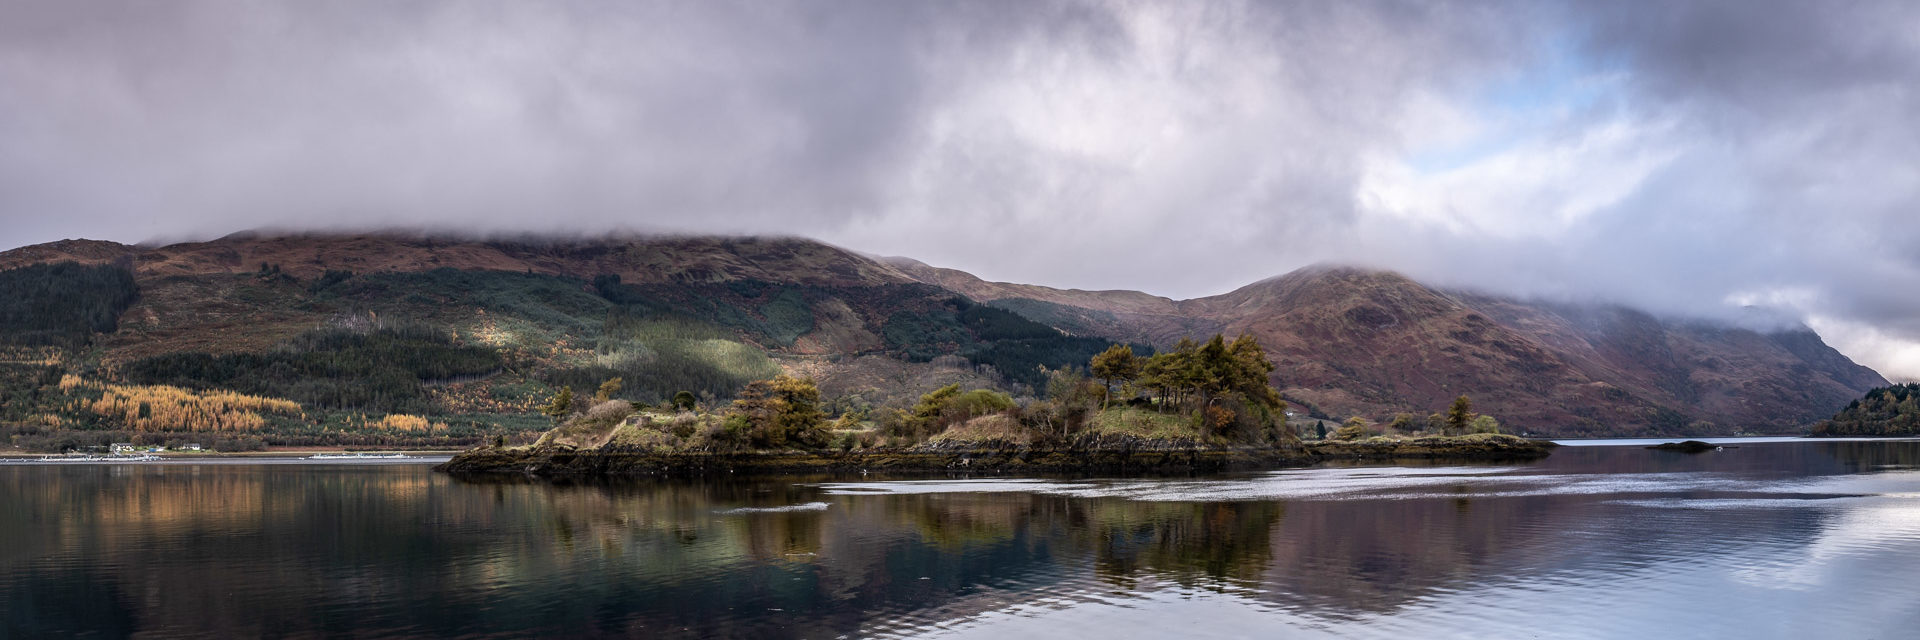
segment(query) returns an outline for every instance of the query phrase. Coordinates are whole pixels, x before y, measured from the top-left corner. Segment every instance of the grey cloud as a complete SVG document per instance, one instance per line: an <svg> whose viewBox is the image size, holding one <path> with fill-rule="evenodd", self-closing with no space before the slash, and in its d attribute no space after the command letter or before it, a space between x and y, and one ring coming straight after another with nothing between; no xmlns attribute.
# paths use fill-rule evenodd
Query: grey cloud
<svg viewBox="0 0 1920 640"><path fill-rule="evenodd" d="M1205 258L1222 242L1263 247L1263 237L1297 228L1336 228L1350 216L1356 152L1390 139L1393 105L1409 92L1489 61L1490 5L1017 2L973 3L379 3L145 4L18 2L7 5L0 78L20 90L0 124L19 143L0 153L0 174L35 185L0 197L8 217L37 218L3 239L15 244L65 235L213 234L255 226L347 226L391 223L547 231L595 227L803 233L951 263L969 261L988 240L1012 256L1003 277L1183 291L1216 289L1243 275L1223 266L1177 272L1089 265L1085 251L1163 249ZM1170 226L1196 245L1162 245Z"/></svg>
<svg viewBox="0 0 1920 640"><path fill-rule="evenodd" d="M1920 6L1899 2L1741 2L1599 2L1567 6L1568 23L1592 59L1624 75L1626 95L1618 97L1629 116L1670 122L1673 135L1654 141L1682 151L1626 198L1537 251L1509 247L1522 258L1481 260L1489 273L1460 268L1454 278L1515 286L1513 271L1665 310L1725 316L1728 294L1773 290L1810 292L1801 309L1867 323L1907 338L1920 340L1920 300L1899 293L1920 285L1920 166L1912 150L1920 147L1920 58ZM1485 252L1485 245L1470 238L1453 240L1457 253Z"/></svg>
<svg viewBox="0 0 1920 640"><path fill-rule="evenodd" d="M1920 284L1920 173L1911 155L1920 139L1920 10L1910 3L1714 2L726 2L0 2L0 246L84 236L121 240L215 236L241 229L397 226L482 232L640 230L798 234L973 271L990 278L1089 288L1136 288L1179 297L1213 294L1319 260L1377 264L1437 282L1531 295L1612 299L1674 313L1739 317L1727 300L1747 293L1920 341L1920 304L1899 293ZM1512 167L1426 188L1400 210L1381 209L1368 182L1452 126L1452 108L1482 120L1478 137L1539 148ZM1497 88L1517 82L1563 93L1595 81L1594 94L1514 121ZM1577 220L1547 220L1618 165L1646 160L1647 171ZM1566 176L1507 176L1570 156ZM1504 200L1480 197L1531 178L1543 183Z"/></svg>

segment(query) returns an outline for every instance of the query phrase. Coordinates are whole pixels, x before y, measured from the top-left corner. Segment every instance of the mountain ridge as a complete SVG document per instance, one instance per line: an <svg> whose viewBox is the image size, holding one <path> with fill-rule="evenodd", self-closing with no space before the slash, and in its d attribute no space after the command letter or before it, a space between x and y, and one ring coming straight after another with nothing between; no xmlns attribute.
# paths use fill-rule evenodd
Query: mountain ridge
<svg viewBox="0 0 1920 640"><path fill-rule="evenodd" d="M717 295L746 310L740 326L763 327L762 309L778 311L747 288L793 288L795 335L768 340L762 333L743 334L774 355L842 358L871 355L898 344L899 331L948 331L907 322L957 296L1017 314L1068 334L1164 347L1183 337L1247 333L1261 340L1277 367L1272 379L1288 398L1323 416L1361 415L1377 421L1437 410L1455 395L1470 394L1480 409L1522 429L1559 435L1608 435L1798 429L1823 418L1884 378L1833 350L1810 330L1763 332L1710 321L1666 319L1618 305L1549 303L1431 287L1399 273L1345 265L1316 265L1258 281L1222 294L1181 301L1130 290L1091 291L997 282L903 257L873 257L808 239L699 236L625 236L582 238L462 239L392 233L240 234L210 241L146 247L88 240L64 240L0 252L0 270L59 261L125 265L157 299L128 311L135 321L103 343L136 355L175 347L141 350L141 345L209 346L191 335L213 326L259 339L222 339L242 351L263 349L298 332L315 314L247 302L232 278L252 275L315 283L338 271L361 275L460 272L520 273L561 279L606 298L605 287L638 287L659 304L709 304ZM216 326L160 319L192 299L231 318ZM363 306L385 304L388 296L423 296L409 283L360 293ZM421 300L463 301L457 286ZM817 362L798 366L829 371L833 365Z"/></svg>

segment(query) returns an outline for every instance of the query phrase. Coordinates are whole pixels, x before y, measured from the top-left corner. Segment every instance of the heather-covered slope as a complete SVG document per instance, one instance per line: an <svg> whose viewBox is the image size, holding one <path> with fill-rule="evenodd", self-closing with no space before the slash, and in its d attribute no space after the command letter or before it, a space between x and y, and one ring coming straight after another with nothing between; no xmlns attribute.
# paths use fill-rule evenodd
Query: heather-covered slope
<svg viewBox="0 0 1920 640"><path fill-rule="evenodd" d="M1423 416L1463 393L1512 429L1559 436L1793 431L1812 424L1884 380L1829 348L1808 330L1764 332L1707 322L1664 319L1621 307L1542 304L1428 287L1398 274L1350 268L1311 267L1208 298L1180 301L1129 291L1084 291L998 283L900 258L877 259L802 239L630 237L483 241L386 234L239 235L212 241L146 248L93 241L65 241L0 252L0 270L67 262L125 270L138 292L81 291L89 309L34 317L86 317L104 333L73 349L12 340L6 354L10 401L0 422L66 428L90 418L72 402L91 402L105 387L54 384L70 373L92 384L170 385L201 391L224 389L303 402L306 424L268 415L268 428L333 433L352 422L408 411L444 416L524 415L561 385L589 392L604 379L622 377L625 397L653 403L683 388L719 403L748 380L782 371L816 377L836 410L887 404L954 382L1032 389L1042 380L1038 367L1080 363L1112 341L1165 346L1183 337L1252 333L1278 365L1273 380L1293 401L1323 416L1363 415L1383 422L1402 412ZM390 364L422 352L460 354L456 367ZM362 397L343 392L349 384L369 384L378 391ZM124 308L114 323L95 316Z"/></svg>
<svg viewBox="0 0 1920 640"><path fill-rule="evenodd" d="M1021 310L1040 320L1090 333L1165 345L1180 326L1255 335L1277 363L1274 380L1289 398L1324 416L1362 415L1384 423L1400 412L1424 416L1461 394L1471 395L1478 411L1498 416L1510 428L1558 436L1798 431L1831 414L1865 390L1886 383L1878 374L1849 360L1804 328L1767 332L1701 320L1673 320L1622 307L1534 303L1478 293L1436 290L1395 273L1343 267L1310 267L1214 297L1147 305L1127 294L970 283L950 272L935 281L960 283L991 304ZM919 278L925 271L902 269Z"/></svg>
<svg viewBox="0 0 1920 640"><path fill-rule="evenodd" d="M44 446L49 438L128 439L170 423L148 419L156 398L177 396L192 418L160 437L190 439L208 425L249 425L233 435L276 443L469 444L511 429L542 427L533 410L564 386L587 398L606 380L621 379L620 397L654 404L684 390L709 403L723 403L749 381L789 371L817 377L838 411L884 405L952 383L1029 389L1043 379L1040 368L1082 362L1111 343L1106 339L1068 336L1056 329L909 278L890 267L825 244L790 239L634 238L492 242L367 234L238 237L153 248L66 241L0 253L1 271L40 291L93 285L96 271L130 275L138 293L127 301L91 295L13 301L36 318L71 318L79 338L66 348L20 332L3 337L7 404L0 425ZM266 412L250 409L285 401L298 404L297 410ZM57 314L62 299L91 305ZM98 308L118 313L117 322L100 322ZM217 393L245 395L230 403Z"/></svg>
<svg viewBox="0 0 1920 640"><path fill-rule="evenodd" d="M600 275L617 275L629 283L711 283L738 280L758 280L822 286L868 286L916 282L912 278L888 266L830 245L801 239L745 237L677 237L531 238L494 240L458 240L425 235L373 233L267 235L243 232L212 241L143 247L88 240L65 240L0 252L0 271L30 264L68 261L91 264L127 260L137 276L144 278L253 273L263 263L277 266L280 273L303 280L320 277L328 270L346 270L358 273L415 272L443 269L519 272L590 279Z"/></svg>
<svg viewBox="0 0 1920 640"><path fill-rule="evenodd" d="M1536 304L1485 295L1437 291L1396 274L1350 269L1307 269L1216 298L1197 301L1209 314L1225 319L1229 331L1249 331L1275 352L1281 386L1327 413L1385 416L1397 411L1433 411L1463 392L1474 397L1478 408L1520 428L1559 435L1724 433L1735 430L1790 431L1805 427L1883 380L1875 373L1844 358L1805 329L1766 333L1717 323L1667 320L1622 307Z"/></svg>

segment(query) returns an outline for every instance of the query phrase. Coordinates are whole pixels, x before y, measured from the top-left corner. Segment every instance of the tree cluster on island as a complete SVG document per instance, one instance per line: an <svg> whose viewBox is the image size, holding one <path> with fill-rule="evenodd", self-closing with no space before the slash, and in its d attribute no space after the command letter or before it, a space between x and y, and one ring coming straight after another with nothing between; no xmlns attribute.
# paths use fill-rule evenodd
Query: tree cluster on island
<svg viewBox="0 0 1920 640"><path fill-rule="evenodd" d="M896 447L943 439L1065 445L1083 436L1109 437L1132 436L1211 444L1272 446L1298 442L1298 436L1287 426L1286 404L1268 380L1273 366L1256 340L1246 335L1230 341L1217 334L1204 343L1185 338L1166 351L1144 356L1128 345L1114 345L1090 359L1086 368L1070 367L1045 370L1044 397L1017 399L1002 391L949 385L923 395L913 405L872 411L850 410L831 417L823 408L819 390L810 379L783 375L751 383L726 407L696 412L692 393L676 393L672 404L656 408L613 399L617 379L591 403L563 387L542 411L560 423L557 439L543 438L543 442L627 444L679 450L734 451L738 450ZM627 435L607 430L620 425L646 432Z"/></svg>
<svg viewBox="0 0 1920 640"><path fill-rule="evenodd" d="M1920 436L1920 383L1907 383L1878 388L1869 391L1861 398L1852 402L1830 419L1815 425L1810 433L1815 436Z"/></svg>
<svg viewBox="0 0 1920 640"><path fill-rule="evenodd" d="M1451 437L1473 434L1495 434L1502 433L1499 421L1492 416L1476 413L1472 409L1472 401L1468 395L1462 394L1454 399L1445 410L1431 413L1422 420L1409 413L1396 414L1391 421L1383 425L1375 425L1358 416L1351 417L1331 433L1322 433L1321 437L1336 440L1352 441L1375 435L1377 430L1382 435L1400 436L1435 435Z"/></svg>

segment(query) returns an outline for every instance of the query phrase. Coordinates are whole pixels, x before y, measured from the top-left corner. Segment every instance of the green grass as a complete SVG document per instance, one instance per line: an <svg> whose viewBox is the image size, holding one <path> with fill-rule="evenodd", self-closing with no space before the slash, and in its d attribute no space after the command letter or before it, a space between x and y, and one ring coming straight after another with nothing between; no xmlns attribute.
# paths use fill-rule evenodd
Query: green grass
<svg viewBox="0 0 1920 640"><path fill-rule="evenodd" d="M1163 413L1131 407L1113 407L1091 414L1084 429L1086 434L1133 436L1146 439L1190 439L1198 436L1189 416Z"/></svg>
<svg viewBox="0 0 1920 640"><path fill-rule="evenodd" d="M623 378L622 396L657 405L682 390L724 398L731 396L751 381L775 376L781 371L763 350L735 339L732 334L718 327L677 316L647 318L618 314L610 315L589 360L568 363L573 367L549 372L542 377L551 384L590 390L613 376Z"/></svg>
<svg viewBox="0 0 1920 640"><path fill-rule="evenodd" d="M548 275L497 271L474 271L443 268L424 272L368 274L354 277L322 290L315 299L319 301L352 303L365 308L401 311L414 315L433 312L450 306L483 309L490 315L504 315L525 320L543 333L585 335L595 329L612 304L584 289L585 281Z"/></svg>
<svg viewBox="0 0 1920 640"><path fill-rule="evenodd" d="M632 448L650 451L668 451L682 448L682 441L668 433L652 428L628 424L617 427L607 445L611 447Z"/></svg>

